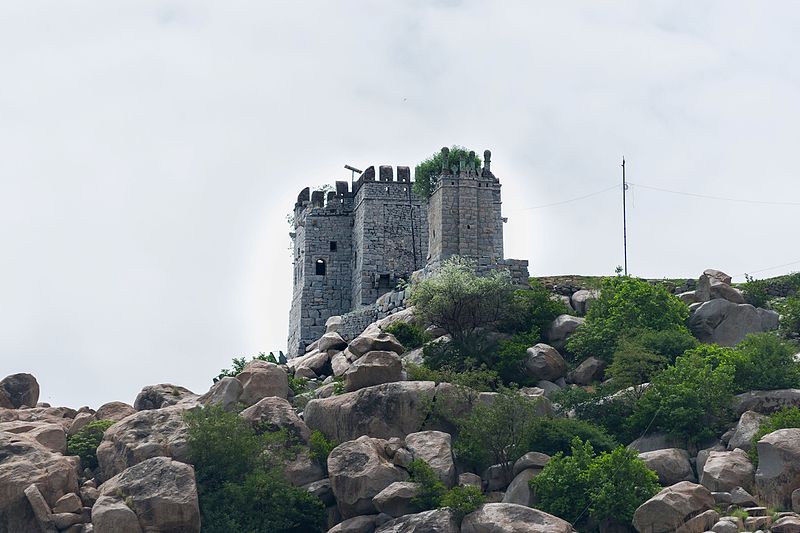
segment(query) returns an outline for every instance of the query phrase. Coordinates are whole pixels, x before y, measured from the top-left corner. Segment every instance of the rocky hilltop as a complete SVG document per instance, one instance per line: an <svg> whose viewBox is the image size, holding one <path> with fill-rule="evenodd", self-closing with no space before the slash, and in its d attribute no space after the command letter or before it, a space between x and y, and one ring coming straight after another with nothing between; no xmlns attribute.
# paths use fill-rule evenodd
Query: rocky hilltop
<svg viewBox="0 0 800 533"><path fill-rule="evenodd" d="M453 332L425 321L427 315L413 305L376 321L350 340L341 335L338 316L328 320L327 331L297 359L258 357L227 373L201 394L173 384L146 385L131 404L111 402L94 409L57 407L39 403L39 385L31 374L12 374L0 382L0 532L139 533L200 531L203 487L191 431L191 412L228 412L257 434L283 435L294 443L292 454L279 465L286 482L318 499L328 533L415 532L470 533L603 531L674 532L800 531L800 428L785 427L764 433L765 421L800 404L800 388L726 389L733 401L709 419L703 411L691 415L709 424L695 432L677 432L665 423L659 426L659 409L639 437L623 443L624 431L614 434L610 421L590 439L602 458L623 457L627 464L645 465L647 491L641 493L630 517L597 514L607 502L591 499L579 517L555 516L570 504L554 505L542 481L571 454L557 451L553 428L568 427L560 421L584 419L591 405L600 406L598 413L609 413L627 393L651 399L665 382L654 370L651 381L618 388L623 372L606 373L622 359L620 348L612 356L576 357L570 337L600 317L604 288L550 284L550 299L567 311L549 319L535 344L526 345L513 369L515 386L483 387L458 380L472 373L425 369L431 353L425 347L451 344ZM690 286L674 287L668 305L684 306L687 327L701 344L688 350L715 349L707 375L727 367L722 354L742 354L750 334L779 329L779 312L751 305L723 272L708 270ZM529 441L511 441L483 452L490 465L471 459L462 442L482 429L465 421L477 419L498 433L535 421L547 421ZM479 335L513 344L511 333L477 327ZM596 493L591 475L585 490L572 493L576 502ZM664 376L681 367L681 355L658 368ZM414 327L425 332L421 342L400 341ZM623 484L640 484L632 477L608 485L613 494ZM565 393L585 395L571 404ZM290 524L274 530L303 531ZM330 446L320 457L320 441ZM564 443L575 436L565 429ZM672 402L672 409L690 409Z"/></svg>

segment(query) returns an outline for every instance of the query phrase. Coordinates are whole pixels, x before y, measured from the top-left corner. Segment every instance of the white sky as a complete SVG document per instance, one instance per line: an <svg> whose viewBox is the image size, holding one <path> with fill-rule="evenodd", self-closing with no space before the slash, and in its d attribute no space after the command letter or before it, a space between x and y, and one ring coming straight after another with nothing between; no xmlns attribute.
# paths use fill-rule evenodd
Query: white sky
<svg viewBox="0 0 800 533"><path fill-rule="evenodd" d="M38 376L44 401L76 407L133 398L144 385L171 381L202 393L231 358L285 347L291 278L287 216L300 189L350 177L343 165L413 165L446 144L493 150L493 170L503 184L507 257L530 259L532 274L609 274L622 262L620 189L580 201L543 209L525 209L593 193L619 183L621 155L626 155L630 182L629 259L632 274L650 277L694 277L710 266L735 275L786 264L758 275L764 277L800 269L798 206L735 203L657 192L638 185L730 198L800 203L797 148L800 113L799 6L796 2L621 2L441 1L372 2L26 1L0 3L0 376L25 371Z"/></svg>

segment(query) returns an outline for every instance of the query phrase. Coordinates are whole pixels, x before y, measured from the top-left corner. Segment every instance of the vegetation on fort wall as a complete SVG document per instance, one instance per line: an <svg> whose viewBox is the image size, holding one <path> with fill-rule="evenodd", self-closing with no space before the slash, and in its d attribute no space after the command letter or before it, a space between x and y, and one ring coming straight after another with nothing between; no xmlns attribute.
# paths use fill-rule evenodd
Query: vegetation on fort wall
<svg viewBox="0 0 800 533"><path fill-rule="evenodd" d="M428 158L418 164L415 168L414 184L412 189L416 194L422 198L428 198L435 187L436 181L440 175L443 167L443 157L440 150ZM450 169L454 174L458 172L461 158L469 162L469 154L470 150L461 146L453 145L450 149L448 161ZM476 169L480 169L482 164L481 158L475 155L474 160Z"/></svg>

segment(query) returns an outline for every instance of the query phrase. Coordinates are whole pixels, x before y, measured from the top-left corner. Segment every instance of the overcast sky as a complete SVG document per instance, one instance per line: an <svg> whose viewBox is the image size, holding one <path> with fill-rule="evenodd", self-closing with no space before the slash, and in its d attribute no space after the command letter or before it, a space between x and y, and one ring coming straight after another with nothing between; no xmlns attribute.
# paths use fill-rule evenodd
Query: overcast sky
<svg viewBox="0 0 800 533"><path fill-rule="evenodd" d="M120 400L131 403L142 386L172 381L202 394L232 357L285 348L291 281L287 216L300 189L350 177L342 165L414 165L446 144L493 150L493 170L503 183L507 257L530 259L532 274L611 274L622 261L620 187L582 200L534 210L619 185L621 156L629 163L629 263L632 274L650 277L695 277L710 266L736 275L782 265L756 274L765 277L800 269L798 150L800 111L799 5L795 2L602 2L460 1L350 2L124 1L42 2L30 0L0 3L0 375L31 371L41 383L41 401L76 407ZM733 202L656 191L645 186L707 196L796 205Z"/></svg>

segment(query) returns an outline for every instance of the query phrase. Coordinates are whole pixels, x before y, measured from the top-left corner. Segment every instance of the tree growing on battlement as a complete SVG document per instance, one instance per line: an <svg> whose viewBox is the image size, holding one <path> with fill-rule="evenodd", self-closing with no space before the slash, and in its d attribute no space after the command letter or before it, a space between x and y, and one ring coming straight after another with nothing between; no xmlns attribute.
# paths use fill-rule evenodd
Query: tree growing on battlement
<svg viewBox="0 0 800 533"><path fill-rule="evenodd" d="M436 181L441 174L443 162L443 156L441 150L418 164L415 168L415 180L412 188L415 193L422 198L428 198L435 187ZM470 150L460 146L454 145L450 148L448 166L455 175L459 169L459 163L462 158L469 162L469 158ZM482 164L481 158L476 155L474 156L475 168L480 168Z"/></svg>

